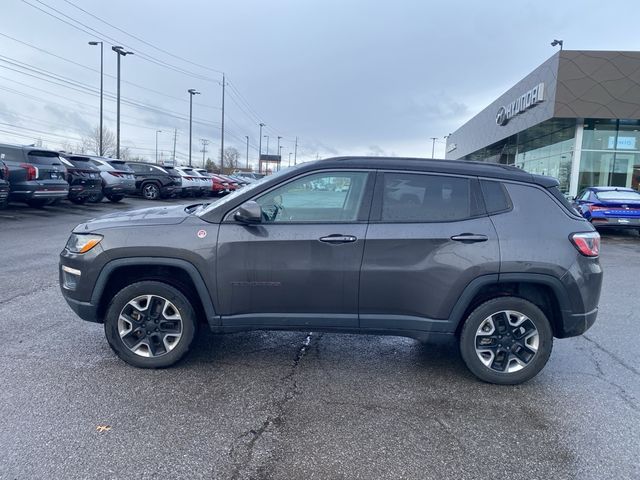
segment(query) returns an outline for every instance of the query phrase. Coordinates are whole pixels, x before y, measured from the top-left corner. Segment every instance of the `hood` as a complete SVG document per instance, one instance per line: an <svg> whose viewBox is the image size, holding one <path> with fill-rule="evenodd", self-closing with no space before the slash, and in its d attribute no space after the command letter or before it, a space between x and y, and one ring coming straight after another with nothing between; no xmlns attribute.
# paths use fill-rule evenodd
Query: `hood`
<svg viewBox="0 0 640 480"><path fill-rule="evenodd" d="M144 226L149 225L173 225L178 224L185 220L189 215L185 210L188 205L171 206L155 207L112 213L93 219L79 225L74 229L74 233L85 233L107 228Z"/></svg>

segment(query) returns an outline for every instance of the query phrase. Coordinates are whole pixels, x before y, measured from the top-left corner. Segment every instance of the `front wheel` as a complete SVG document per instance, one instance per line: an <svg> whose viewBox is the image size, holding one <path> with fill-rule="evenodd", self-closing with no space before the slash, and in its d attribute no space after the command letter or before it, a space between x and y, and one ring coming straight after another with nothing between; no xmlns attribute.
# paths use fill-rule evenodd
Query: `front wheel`
<svg viewBox="0 0 640 480"><path fill-rule="evenodd" d="M553 335L549 321L543 312L534 304L524 299L516 297L503 297L490 300L482 304L471 313L465 322L460 337L460 349L462 357L470 371L480 379L486 382L498 384L520 384L532 378L540 372L547 362L552 350Z"/></svg>
<svg viewBox="0 0 640 480"><path fill-rule="evenodd" d="M143 281L127 286L115 295L106 312L104 328L109 345L120 358L131 365L141 368L161 368L171 366L180 360L187 352L194 338L196 327L196 317L193 307L186 297L177 289L164 283L153 281Z"/></svg>
<svg viewBox="0 0 640 480"><path fill-rule="evenodd" d="M99 203L103 201L104 195L102 191L99 192L91 193L88 198L88 202L93 203Z"/></svg>
<svg viewBox="0 0 640 480"><path fill-rule="evenodd" d="M107 195L107 199L112 202L116 203L121 201L124 197L124 195L115 195L111 194L113 195Z"/></svg>
<svg viewBox="0 0 640 480"><path fill-rule="evenodd" d="M148 183L142 186L142 193L144 198L150 200L156 200L160 198L160 189L157 184L152 183Z"/></svg>

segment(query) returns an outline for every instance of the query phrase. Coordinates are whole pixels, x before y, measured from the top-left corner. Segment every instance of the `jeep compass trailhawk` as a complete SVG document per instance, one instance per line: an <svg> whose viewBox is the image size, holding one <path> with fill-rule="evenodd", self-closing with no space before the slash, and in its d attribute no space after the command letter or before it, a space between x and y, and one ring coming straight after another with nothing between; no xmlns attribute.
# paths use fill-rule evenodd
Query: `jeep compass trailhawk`
<svg viewBox="0 0 640 480"><path fill-rule="evenodd" d="M550 356L553 339L581 335L596 319L602 279L598 256L600 236L567 202L554 178L532 175L514 167L458 161L350 157L306 163L262 179L211 204L149 208L104 216L76 226L60 257L60 283L65 300L82 319L103 323L108 343L120 358L137 367L154 368L171 366L186 354L201 323L218 333L263 329L364 333L407 336L431 342L457 337L465 364L480 380L511 385L531 379L542 369Z"/></svg>

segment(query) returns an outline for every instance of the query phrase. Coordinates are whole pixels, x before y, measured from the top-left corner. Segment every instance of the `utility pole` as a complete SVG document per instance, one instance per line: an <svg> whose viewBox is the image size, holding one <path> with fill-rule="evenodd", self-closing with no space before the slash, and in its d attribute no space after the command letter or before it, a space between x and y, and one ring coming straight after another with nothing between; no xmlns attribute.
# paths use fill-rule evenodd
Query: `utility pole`
<svg viewBox="0 0 640 480"><path fill-rule="evenodd" d="M267 125L263 123L259 123L260 130L259 131L259 142L258 169L258 173L262 173L262 165L261 156L262 152L261 148L262 142L262 130L264 126L266 126Z"/></svg>
<svg viewBox="0 0 640 480"><path fill-rule="evenodd" d="M266 154L269 155L269 135L267 135L263 136L267 139L266 150Z"/></svg>
<svg viewBox="0 0 640 480"><path fill-rule="evenodd" d="M207 149L206 148L209 142L209 140L205 139L201 139L201 140L203 146L202 150L203 156L203 169L206 169L205 157Z"/></svg>
<svg viewBox="0 0 640 480"><path fill-rule="evenodd" d="M225 115L225 86L226 84L225 79L225 75L223 72L222 79L222 107L221 130L221 146L220 163L221 171L224 172L224 135L225 131L224 127Z"/></svg>
<svg viewBox="0 0 640 480"><path fill-rule="evenodd" d="M291 164L291 158L292 152L289 152L288 165L290 168Z"/></svg>
<svg viewBox="0 0 640 480"><path fill-rule="evenodd" d="M294 156L294 165L298 164L297 163L297 154L298 142L298 138L297 135L295 139Z"/></svg>
<svg viewBox="0 0 640 480"><path fill-rule="evenodd" d="M201 93L193 89L189 89L188 92L190 96L190 103L189 126L189 153L188 157L189 161L189 167L192 167L192 111L192 106L193 96Z"/></svg>
<svg viewBox="0 0 640 480"><path fill-rule="evenodd" d="M117 53L117 117L116 140L116 158L120 159L120 92L120 88L121 56L125 56L129 54L134 54L130 51L125 51L122 46L112 46L112 50Z"/></svg>
<svg viewBox="0 0 640 480"><path fill-rule="evenodd" d="M176 166L176 151L177 133L177 128L174 128L174 133L173 152L173 166Z"/></svg>
<svg viewBox="0 0 640 480"><path fill-rule="evenodd" d="M432 141L432 153L431 157L432 159L434 158L435 150L435 144L437 137L430 137L430 138Z"/></svg>
<svg viewBox="0 0 640 480"><path fill-rule="evenodd" d="M279 155L281 154L280 145L280 141L282 138L283 137L279 136L277 138L277 150Z"/></svg>
<svg viewBox="0 0 640 480"><path fill-rule="evenodd" d="M247 135L245 135L246 141L246 168L248 171L249 167L249 136Z"/></svg>
<svg viewBox="0 0 640 480"><path fill-rule="evenodd" d="M163 131L161 130L156 130L155 137L155 160L156 166L158 163L158 133L160 133Z"/></svg>

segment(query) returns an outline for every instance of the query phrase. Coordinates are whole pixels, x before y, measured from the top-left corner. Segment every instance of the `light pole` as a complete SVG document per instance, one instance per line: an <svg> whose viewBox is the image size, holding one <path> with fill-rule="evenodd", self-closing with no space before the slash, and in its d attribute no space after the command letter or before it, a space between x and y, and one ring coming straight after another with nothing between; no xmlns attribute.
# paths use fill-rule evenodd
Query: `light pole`
<svg viewBox="0 0 640 480"><path fill-rule="evenodd" d="M262 164L261 159L262 149L261 151L262 139L262 130L264 126L266 126L267 125L263 123L259 123L260 130L259 131L259 141L258 170L259 173L263 173L261 168Z"/></svg>
<svg viewBox="0 0 640 480"><path fill-rule="evenodd" d="M561 51L563 48L563 40L554 39L551 43L551 47L552 45L554 47L559 45Z"/></svg>
<svg viewBox="0 0 640 480"><path fill-rule="evenodd" d="M99 130L100 128L99 137L99 156L103 156L103 92L103 63L103 41L91 41L87 44L94 46L100 45L100 66L101 64L100 73L100 115Z"/></svg>
<svg viewBox="0 0 640 480"><path fill-rule="evenodd" d="M289 155L288 165L290 168L291 164L291 158L292 152L289 152L288 156Z"/></svg>
<svg viewBox="0 0 640 480"><path fill-rule="evenodd" d="M437 137L430 137L430 138L432 141L432 152L431 159L435 158L434 157L435 149L435 144Z"/></svg>
<svg viewBox="0 0 640 480"><path fill-rule="evenodd" d="M269 135L264 135L265 136L263 137L267 139L266 150L266 154L269 155Z"/></svg>
<svg viewBox="0 0 640 480"><path fill-rule="evenodd" d="M120 88L121 80L120 82L121 74L121 57L128 55L132 55L134 53L130 51L125 51L122 46L112 46L112 50L117 53L117 117L116 140L116 158L120 159Z"/></svg>
<svg viewBox="0 0 640 480"><path fill-rule="evenodd" d="M246 168L248 171L249 167L249 136L247 135L245 135L246 141Z"/></svg>
<svg viewBox="0 0 640 480"><path fill-rule="evenodd" d="M192 104L193 96L201 93L192 88L188 90L190 102L189 126L189 167L193 166L192 165Z"/></svg>
<svg viewBox="0 0 640 480"><path fill-rule="evenodd" d="M160 133L163 131L161 130L156 130L155 137L155 148L156 166L158 163L158 133Z"/></svg>
<svg viewBox="0 0 640 480"><path fill-rule="evenodd" d="M277 138L277 150L279 155L281 154L280 145L280 141L282 138L283 137L279 136Z"/></svg>
<svg viewBox="0 0 640 480"><path fill-rule="evenodd" d="M278 163L278 169L280 169L282 158L281 158L283 146L279 145L278 148L278 154L280 161Z"/></svg>

